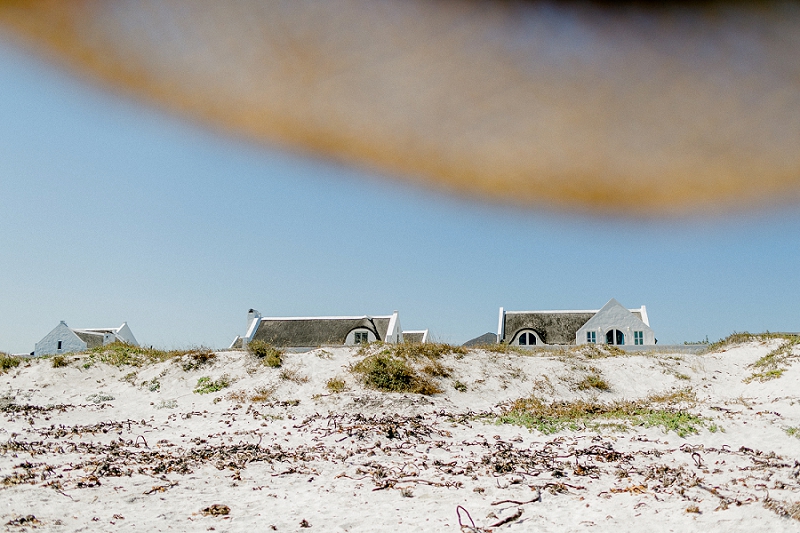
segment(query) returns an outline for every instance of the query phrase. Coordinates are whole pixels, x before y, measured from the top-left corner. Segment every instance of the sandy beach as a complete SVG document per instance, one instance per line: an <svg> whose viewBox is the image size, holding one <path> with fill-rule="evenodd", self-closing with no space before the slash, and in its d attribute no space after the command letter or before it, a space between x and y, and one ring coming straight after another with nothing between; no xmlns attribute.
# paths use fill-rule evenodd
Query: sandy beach
<svg viewBox="0 0 800 533"><path fill-rule="evenodd" d="M57 367L51 359L28 360L0 375L0 522L7 531L373 531L796 531L800 526L800 370L790 365L800 348L778 337L722 346L703 355L582 351L530 353L471 350L441 355L430 379L442 392L430 395L375 391L351 367L382 348L329 348L283 355L282 366L274 368L244 351L191 354L141 366L107 364L94 355L71 354ZM778 352L781 372L765 375L754 363Z"/></svg>

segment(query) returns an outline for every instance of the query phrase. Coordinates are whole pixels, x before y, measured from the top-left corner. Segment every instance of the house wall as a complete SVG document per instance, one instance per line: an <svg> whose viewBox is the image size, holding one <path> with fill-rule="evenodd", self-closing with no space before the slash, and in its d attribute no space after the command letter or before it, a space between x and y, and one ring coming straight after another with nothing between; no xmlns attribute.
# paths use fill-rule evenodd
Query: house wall
<svg viewBox="0 0 800 533"><path fill-rule="evenodd" d="M355 332L368 332L368 342L375 342L377 339L374 333L370 330L366 328L356 328L348 333L344 343L346 345L355 345Z"/></svg>
<svg viewBox="0 0 800 533"><path fill-rule="evenodd" d="M139 345L127 323L123 323L116 333L116 337L120 340L127 343L135 346L139 346ZM114 338L110 341L113 342ZM108 344L105 341L104 344Z"/></svg>
<svg viewBox="0 0 800 533"><path fill-rule="evenodd" d="M35 345L34 356L42 356L62 353L79 352L87 349L87 344L71 331L69 327L63 321ZM62 348L58 350L58 341L62 341Z"/></svg>
<svg viewBox="0 0 800 533"><path fill-rule="evenodd" d="M597 344L606 344L606 332L612 329L618 329L625 335L625 346L634 345L634 331L643 331L643 345L655 345L655 336L653 330L629 311L621 306L612 306L599 312L576 332L576 344L587 344L586 332L595 331Z"/></svg>

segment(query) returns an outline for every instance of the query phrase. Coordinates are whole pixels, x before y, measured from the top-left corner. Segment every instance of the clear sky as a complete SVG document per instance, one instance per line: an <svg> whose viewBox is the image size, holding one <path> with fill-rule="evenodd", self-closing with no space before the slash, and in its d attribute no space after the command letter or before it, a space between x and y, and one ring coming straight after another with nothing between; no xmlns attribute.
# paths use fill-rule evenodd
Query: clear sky
<svg viewBox="0 0 800 533"><path fill-rule="evenodd" d="M436 339L457 344L496 328L498 306L511 310L600 308L611 296L630 308L645 304L660 344L720 338L734 331L800 331L800 211L797 207L711 219L692 219L673 222L599 218L489 206L407 186L364 170L310 157L238 142L90 85L0 42L0 351L27 352L62 319L73 327L114 327L126 320L141 343L169 348L196 345L226 347L244 328L249 307L273 316L387 314L399 309L403 329L429 328Z"/></svg>

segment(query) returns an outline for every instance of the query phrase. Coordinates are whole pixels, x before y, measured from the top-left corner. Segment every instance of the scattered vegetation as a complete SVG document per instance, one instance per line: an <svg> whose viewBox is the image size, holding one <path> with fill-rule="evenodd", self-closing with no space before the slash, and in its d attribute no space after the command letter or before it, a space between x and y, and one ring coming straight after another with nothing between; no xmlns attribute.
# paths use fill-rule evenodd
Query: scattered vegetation
<svg viewBox="0 0 800 533"><path fill-rule="evenodd" d="M524 354L529 355L532 351L529 349L523 348L505 343L498 343L494 344L484 344L475 346L473 349L487 351L489 352L506 354L511 353Z"/></svg>
<svg viewBox="0 0 800 533"><path fill-rule="evenodd" d="M59 368L68 366L69 364L68 358L61 354L57 354L51 358L51 363L53 368Z"/></svg>
<svg viewBox="0 0 800 533"><path fill-rule="evenodd" d="M794 437L800 439L800 427L789 427L785 429L786 434L792 437Z"/></svg>
<svg viewBox="0 0 800 533"><path fill-rule="evenodd" d="M798 357L793 352L794 348L800 343L800 337L788 337L786 341L778 347L756 361L750 367L757 371L743 381L747 383L754 381L758 381L762 382L781 377L791 363L791 360Z"/></svg>
<svg viewBox="0 0 800 533"><path fill-rule="evenodd" d="M162 362L181 357L186 354L203 353L210 353L210 350L202 349L161 350L156 348L137 346L117 341L107 345L98 347L88 350L84 368L88 368L97 363L102 363L118 367L125 366L141 367Z"/></svg>
<svg viewBox="0 0 800 533"><path fill-rule="evenodd" d="M593 372L585 377L576 384L577 390L591 390L610 391L610 385L603 379L599 373Z"/></svg>
<svg viewBox="0 0 800 533"><path fill-rule="evenodd" d="M393 344L373 343L361 347L356 355L366 356L359 362L351 367L351 371L360 376L365 386L379 390L391 392L405 392L429 395L441 393L442 389L432 378L450 377L451 369L442 364L440 360L445 355L463 356L468 351L464 347L438 343L407 343Z"/></svg>
<svg viewBox="0 0 800 533"><path fill-rule="evenodd" d="M460 392L467 392L468 389L466 385L460 381L456 380L453 384L454 389Z"/></svg>
<svg viewBox="0 0 800 533"><path fill-rule="evenodd" d="M151 392L157 392L159 391L161 386L160 382L157 377L145 382L141 385L145 387Z"/></svg>
<svg viewBox="0 0 800 533"><path fill-rule="evenodd" d="M694 404L696 400L693 392L688 388L665 395L652 395L642 400L634 401L621 400L607 403L591 400L559 401L547 402L535 397L520 399L505 407L498 421L502 423L519 425L548 434L556 433L565 429L576 430L588 429L597 431L613 422L615 427L626 428L630 426L660 427L666 432L673 431L682 437L699 432L700 428L705 426L706 420L679 407Z"/></svg>
<svg viewBox="0 0 800 533"><path fill-rule="evenodd" d="M330 391L334 393L340 393L348 389L345 380L337 377L334 377L327 380L326 384L326 388Z"/></svg>
<svg viewBox="0 0 800 533"><path fill-rule="evenodd" d="M275 368L282 367L284 351L275 347L268 343L260 340L254 340L249 343L247 349L253 355L259 358L264 365Z"/></svg>
<svg viewBox="0 0 800 533"><path fill-rule="evenodd" d="M427 376L416 370L407 358L395 355L389 349L375 354L369 355L352 367L352 372L360 375L365 386L379 390L391 392L406 392L430 395L442 392L441 388Z"/></svg>
<svg viewBox="0 0 800 533"><path fill-rule="evenodd" d="M87 401L97 404L100 404L108 401L112 401L115 399L113 396L100 392L102 393L96 393L88 396Z"/></svg>
<svg viewBox="0 0 800 533"><path fill-rule="evenodd" d="M172 409L177 408L178 404L177 400L173 399L169 400L162 400L157 404L155 406L156 409Z"/></svg>
<svg viewBox="0 0 800 533"><path fill-rule="evenodd" d="M782 339L790 341L797 340L796 336L777 333L772 333L768 332L757 334L753 334L746 332L735 332L730 335L713 343L710 343L703 353L711 353L727 347L751 342L760 342L777 339Z"/></svg>
<svg viewBox="0 0 800 533"><path fill-rule="evenodd" d="M308 377L301 374L295 369L291 368L283 368L280 373L280 379L293 382L299 384L307 383L310 379Z"/></svg>
<svg viewBox="0 0 800 533"><path fill-rule="evenodd" d="M230 386L231 382L227 375L224 375L213 381L210 377L206 376L199 378L197 382L196 387L192 392L199 394L207 394L217 392Z"/></svg>
<svg viewBox="0 0 800 533"><path fill-rule="evenodd" d="M201 348L191 350L183 355L179 361L183 370L187 372L199 369L207 365L210 365L214 363L216 359L216 355L211 349Z"/></svg>
<svg viewBox="0 0 800 533"><path fill-rule="evenodd" d="M443 343L413 343L409 342L396 344L386 344L379 342L362 345L358 351L358 355L368 355L374 353L377 349L384 353L388 353L401 358L415 360L427 359L432 361L439 359L443 356L451 354L455 354L466 355L467 349L462 346L455 346Z"/></svg>
<svg viewBox="0 0 800 533"><path fill-rule="evenodd" d="M4 373L9 370L16 367L20 365L21 359L18 357L12 356L2 352L0 352L0 374Z"/></svg>
<svg viewBox="0 0 800 533"><path fill-rule="evenodd" d="M268 386L258 386L251 392L244 390L230 391L225 397L226 400L233 401L239 403L244 403L248 402L253 403L266 403L272 399L278 387L274 385L270 385Z"/></svg>

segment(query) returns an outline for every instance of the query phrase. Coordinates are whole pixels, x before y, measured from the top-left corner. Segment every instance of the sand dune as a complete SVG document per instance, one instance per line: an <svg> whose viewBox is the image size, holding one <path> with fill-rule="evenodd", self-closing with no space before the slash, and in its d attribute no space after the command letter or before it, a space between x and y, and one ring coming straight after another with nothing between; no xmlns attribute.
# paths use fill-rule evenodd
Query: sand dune
<svg viewBox="0 0 800 533"><path fill-rule="evenodd" d="M0 376L0 522L7 530L74 531L607 531L795 531L800 525L800 484L800 407L797 384L800 373L790 364L798 349L789 348L780 378L759 381L753 363L788 342L782 339L768 339L725 347L708 355L636 354L597 357L599 353L527 354L473 350L436 359L448 376L429 378L442 392L431 396L370 390L348 369L365 356L350 348L321 349L301 354L285 354L281 368L270 368L246 352L227 351L197 360L187 356L138 367L108 365L86 355L69 356L68 366L54 368L50 359L28 361ZM216 383L230 386L204 394L192 392ZM556 417L570 407L577 415ZM538 416L532 405L551 414Z"/></svg>

